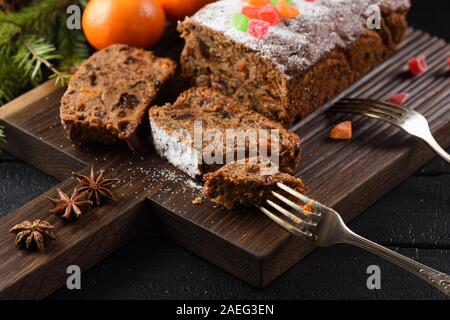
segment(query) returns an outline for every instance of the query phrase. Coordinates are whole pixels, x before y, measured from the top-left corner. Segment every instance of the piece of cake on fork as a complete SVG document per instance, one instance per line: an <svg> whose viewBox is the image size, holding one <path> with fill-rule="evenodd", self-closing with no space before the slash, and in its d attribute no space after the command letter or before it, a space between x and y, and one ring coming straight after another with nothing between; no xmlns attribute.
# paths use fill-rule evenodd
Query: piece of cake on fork
<svg viewBox="0 0 450 320"><path fill-rule="evenodd" d="M271 191L276 189L276 183L282 183L303 194L306 193L306 187L301 179L291 175L277 171L273 172L270 168L274 165L269 160L262 157L252 157L229 163L218 170L205 175L204 195L216 203L224 206L229 209L238 206L242 206L247 207L262 203L267 199L274 199Z"/></svg>

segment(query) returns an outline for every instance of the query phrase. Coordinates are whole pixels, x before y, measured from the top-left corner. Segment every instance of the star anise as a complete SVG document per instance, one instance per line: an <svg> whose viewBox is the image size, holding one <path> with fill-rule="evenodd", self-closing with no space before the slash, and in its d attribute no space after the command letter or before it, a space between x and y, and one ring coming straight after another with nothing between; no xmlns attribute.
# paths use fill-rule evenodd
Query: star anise
<svg viewBox="0 0 450 320"><path fill-rule="evenodd" d="M39 250L44 250L44 243L46 238L56 239L55 235L53 232L53 226L46 221L42 220L35 220L33 223L26 221L16 225L9 232L16 234L15 242L17 246L24 246L28 249L36 246Z"/></svg>
<svg viewBox="0 0 450 320"><path fill-rule="evenodd" d="M79 181L80 185L79 191L81 192L88 191L88 199L95 201L96 205L101 205L101 199L104 198L114 201L118 201L110 190L110 188L120 179L112 178L105 178L104 175L105 171L101 170L99 176L95 177L94 167L91 166L90 176L81 175L77 173L73 173L73 176Z"/></svg>
<svg viewBox="0 0 450 320"><path fill-rule="evenodd" d="M57 191L60 199L55 199L48 197L55 207L51 210L49 212L56 215L68 220L75 220L80 218L83 213L82 209L93 205L93 202L88 200L86 192L81 192L76 188L75 188L72 195L70 196L59 189Z"/></svg>

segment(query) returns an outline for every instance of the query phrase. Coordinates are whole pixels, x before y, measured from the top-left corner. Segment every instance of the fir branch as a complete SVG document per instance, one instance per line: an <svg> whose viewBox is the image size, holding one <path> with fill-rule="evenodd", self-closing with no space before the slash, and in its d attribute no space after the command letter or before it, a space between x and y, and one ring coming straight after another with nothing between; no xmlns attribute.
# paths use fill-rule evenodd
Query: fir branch
<svg viewBox="0 0 450 320"><path fill-rule="evenodd" d="M20 39L23 44L26 51L20 49L15 57L15 61L19 67L24 69L26 75L33 81L42 79L42 73L41 64L45 65L51 72L57 75L60 73L49 60L60 59L60 55L55 54L56 50L52 43L47 43L44 39L32 37L28 38L28 39L22 35Z"/></svg>
<svg viewBox="0 0 450 320"><path fill-rule="evenodd" d="M6 18L7 14L3 13L0 10L0 50L4 50L5 47L9 47L10 45L13 41L16 36L21 32L21 28L20 25L19 25L14 22L9 22L9 19Z"/></svg>
<svg viewBox="0 0 450 320"><path fill-rule="evenodd" d="M69 30L66 26L67 17L66 8L69 4L79 4L83 9L87 2L86 0L26 0L30 4L15 12L5 12L0 10L0 106L6 103L25 91L39 84L48 78L54 79L57 85L66 85L70 79L71 75L82 61L88 57L91 49L86 40L81 30Z"/></svg>
<svg viewBox="0 0 450 320"><path fill-rule="evenodd" d="M57 86L67 86L71 78L72 74L71 74L67 72L57 72L59 73L55 73L50 76L49 79L54 79Z"/></svg>
<svg viewBox="0 0 450 320"><path fill-rule="evenodd" d="M81 30L69 30L66 26L67 15L66 8L68 4L77 4L84 7L85 0L35 0L17 12L6 12L0 11L0 106L32 86L37 85L48 78L53 78L58 85L65 85L69 81L70 75L80 63L90 55L90 48Z"/></svg>
<svg viewBox="0 0 450 320"><path fill-rule="evenodd" d="M10 41L25 30L34 30L36 34L42 34L50 32L54 26L52 22L56 21L58 16L61 12L65 12L64 8L74 1L68 0L38 0L32 2L30 5L15 13L9 12L0 12L0 34L7 35L1 37L0 46L1 46ZM9 32L5 34L5 31Z"/></svg>
<svg viewBox="0 0 450 320"><path fill-rule="evenodd" d="M19 11L11 12L0 10L0 106L8 102L24 91L40 83L48 78L54 79L57 85L66 85L70 79L72 73L78 64L89 56L90 49L81 30L69 30L66 26L67 15L66 9L69 4L77 4L84 8L88 0L32 0L29 5L22 7ZM4 133L0 125L0 142L4 142Z"/></svg>
<svg viewBox="0 0 450 320"><path fill-rule="evenodd" d="M16 67L12 62L8 60L4 60L0 58L0 106L6 103L11 100L20 93L20 90L26 87L26 82L23 74Z"/></svg>

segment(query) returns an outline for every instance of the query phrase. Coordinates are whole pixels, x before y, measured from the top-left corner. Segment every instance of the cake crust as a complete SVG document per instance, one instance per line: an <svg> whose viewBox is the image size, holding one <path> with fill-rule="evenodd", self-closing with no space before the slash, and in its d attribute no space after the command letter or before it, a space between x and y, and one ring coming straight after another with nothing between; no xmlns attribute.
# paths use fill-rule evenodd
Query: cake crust
<svg viewBox="0 0 450 320"><path fill-rule="evenodd" d="M138 132L144 121L148 109L164 83L174 75L176 64L171 59L155 57L151 52L120 44L108 47L95 53L81 65L70 81L68 88L61 101L60 112L62 124L69 139L81 142L98 142L111 145L126 142L133 149L138 147L140 143Z"/></svg>

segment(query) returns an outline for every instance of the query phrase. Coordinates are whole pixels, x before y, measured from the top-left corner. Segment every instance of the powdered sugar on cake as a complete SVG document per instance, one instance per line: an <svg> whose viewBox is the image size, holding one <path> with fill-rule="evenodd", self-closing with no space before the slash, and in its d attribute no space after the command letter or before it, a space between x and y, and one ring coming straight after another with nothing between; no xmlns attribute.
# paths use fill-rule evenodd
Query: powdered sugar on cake
<svg viewBox="0 0 450 320"><path fill-rule="evenodd" d="M406 10L410 5L410 0L317 0L313 2L307 2L303 0L292 0L300 11L300 15L293 19L285 19L276 25L270 27L268 33L263 38L257 39L245 32L235 29L232 24L232 18L233 14L240 11L244 3L240 0L221 0L208 5L195 14L191 19L195 22L219 32L239 43L258 52L264 57L274 62L288 77L292 77L298 72L306 69L322 58L324 54L336 48L344 46L355 39L363 33L367 18L366 13L369 6L376 5L391 10Z"/></svg>

